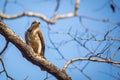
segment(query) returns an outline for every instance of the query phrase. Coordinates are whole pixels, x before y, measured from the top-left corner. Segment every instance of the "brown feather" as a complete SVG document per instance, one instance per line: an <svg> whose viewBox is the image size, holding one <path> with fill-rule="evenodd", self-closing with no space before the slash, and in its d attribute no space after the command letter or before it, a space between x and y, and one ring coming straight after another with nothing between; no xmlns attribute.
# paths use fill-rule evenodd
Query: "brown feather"
<svg viewBox="0 0 120 80"><path fill-rule="evenodd" d="M36 21L34 21L31 26L25 33L25 37L26 43L32 47L34 51L34 52L38 54L38 56L45 58L44 55L45 50L45 46L44 39L42 33L39 28L39 26L40 22Z"/></svg>

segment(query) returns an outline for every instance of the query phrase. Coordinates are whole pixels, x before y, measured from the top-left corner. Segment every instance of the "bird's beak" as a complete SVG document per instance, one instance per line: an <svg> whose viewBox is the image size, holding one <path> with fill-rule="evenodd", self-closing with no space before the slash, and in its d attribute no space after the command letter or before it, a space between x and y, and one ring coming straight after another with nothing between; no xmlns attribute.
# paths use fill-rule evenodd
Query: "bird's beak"
<svg viewBox="0 0 120 80"><path fill-rule="evenodd" d="M36 23L40 24L39 20L38 22L37 20Z"/></svg>

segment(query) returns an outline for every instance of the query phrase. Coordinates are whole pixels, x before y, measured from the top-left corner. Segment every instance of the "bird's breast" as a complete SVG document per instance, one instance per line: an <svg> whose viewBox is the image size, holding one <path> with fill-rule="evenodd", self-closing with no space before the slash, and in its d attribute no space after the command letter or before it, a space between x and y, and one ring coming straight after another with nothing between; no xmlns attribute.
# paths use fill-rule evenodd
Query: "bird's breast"
<svg viewBox="0 0 120 80"><path fill-rule="evenodd" d="M30 39L30 45L36 53L40 53L41 51L41 42L39 37L37 33L36 35L32 35Z"/></svg>

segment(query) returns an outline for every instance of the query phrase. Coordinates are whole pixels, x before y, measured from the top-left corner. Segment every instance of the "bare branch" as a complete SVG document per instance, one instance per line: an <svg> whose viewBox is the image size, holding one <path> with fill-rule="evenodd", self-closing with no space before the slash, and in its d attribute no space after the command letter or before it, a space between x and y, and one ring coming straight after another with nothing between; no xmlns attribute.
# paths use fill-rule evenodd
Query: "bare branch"
<svg viewBox="0 0 120 80"><path fill-rule="evenodd" d="M47 72L46 74L46 78L43 80L47 80L53 76L49 76Z"/></svg>
<svg viewBox="0 0 120 80"><path fill-rule="evenodd" d="M0 70L0 74L4 72L4 70L2 70L1 72Z"/></svg>
<svg viewBox="0 0 120 80"><path fill-rule="evenodd" d="M117 54L120 49L120 46L113 54L110 58L111 61Z"/></svg>
<svg viewBox="0 0 120 80"><path fill-rule="evenodd" d="M117 25L118 26L120 26L120 22L116 22L108 19L101 19L90 17L82 15L79 16L80 20L83 18L89 19L95 21L105 22Z"/></svg>
<svg viewBox="0 0 120 80"><path fill-rule="evenodd" d="M78 15L78 11L80 2L80 0L76 0L75 9L75 13L74 11L75 15Z"/></svg>
<svg viewBox="0 0 120 80"><path fill-rule="evenodd" d="M115 29L117 28L117 26L112 29L106 32L106 34L104 36L104 40L107 40L107 36Z"/></svg>
<svg viewBox="0 0 120 80"><path fill-rule="evenodd" d="M6 40L6 44L3 49L0 53L1 56L3 52L7 49L9 41Z"/></svg>
<svg viewBox="0 0 120 80"><path fill-rule="evenodd" d="M115 12L117 8L119 11L120 9L120 7L113 1L115 0L111 0L111 2L112 6L111 7L113 6L115 9L112 10Z"/></svg>
<svg viewBox="0 0 120 80"><path fill-rule="evenodd" d="M101 73L107 75L116 80L119 80L120 78L118 74L118 77L114 74L109 73L105 72L101 72L100 70Z"/></svg>
<svg viewBox="0 0 120 80"><path fill-rule="evenodd" d="M59 80L71 80L71 78L65 73L67 72L64 72L60 69L54 65L50 62L43 58L37 56L34 52L31 47L26 44L23 40L10 29L1 21L0 22L0 34L2 34L5 38L16 46L21 52L21 53L23 56L24 57L29 61L34 64L40 67L40 68L43 67L44 67L44 68L46 71L54 76Z"/></svg>
<svg viewBox="0 0 120 80"><path fill-rule="evenodd" d="M56 51L58 52L62 59L63 59L66 61L65 57L62 54L60 51L56 46L52 40L50 35L50 32L48 32L48 37L52 45L53 45L54 48L56 49ZM49 26L48 26L49 27ZM50 28L49 29L50 29Z"/></svg>
<svg viewBox="0 0 120 80"><path fill-rule="evenodd" d="M1 57L0 56L0 60L2 64L3 69L2 73L4 71L7 78L12 79L10 80L15 80L10 76L9 76L6 69L3 61Z"/></svg>
<svg viewBox="0 0 120 80"><path fill-rule="evenodd" d="M57 2L57 4L54 12L54 16L58 15L57 14L57 12L59 8L60 4L60 0L56 0Z"/></svg>
<svg viewBox="0 0 120 80"><path fill-rule="evenodd" d="M58 48L57 48L55 44L52 40L50 35L50 31L54 32L52 33L61 34L67 34L69 33L61 32L53 31L49 26L48 24L49 33L48 31L48 37L55 50L57 51L62 58L63 59L66 61L68 61L62 54ZM88 80L92 80L88 75L83 72L84 71L79 68L79 67L72 63L71 65L72 65L85 76ZM65 41L64 45L66 43ZM70 32L70 29L69 30Z"/></svg>
<svg viewBox="0 0 120 80"><path fill-rule="evenodd" d="M76 0L75 11L71 13L60 15L56 15L52 20L48 18L44 15L39 13L28 12L24 12L19 14L13 15L6 15L2 13L0 13L0 17L2 18L9 19L13 19L25 16L31 16L32 18L32 16L40 18L48 23L52 24L55 23L60 19L66 18L70 18L76 16L77 16L79 7L80 0Z"/></svg>
<svg viewBox="0 0 120 80"><path fill-rule="evenodd" d="M3 7L4 5L3 9L3 13L7 12L6 11L6 7L8 3L8 0L5 0L4 4ZM4 20L2 19L4 18L0 17L1 20Z"/></svg>
<svg viewBox="0 0 120 80"><path fill-rule="evenodd" d="M102 59L98 60L94 58L74 58L76 59L72 59L67 62L63 68L64 72L70 64L77 61L84 61L82 60L87 61L100 62L108 63L113 64L119 64L120 66L120 62L107 60L106 58L106 60Z"/></svg>
<svg viewBox="0 0 120 80"><path fill-rule="evenodd" d="M14 15L6 15L2 13L0 13L0 17L7 19L12 19L21 17L25 16L29 16L33 17L31 16L40 18L48 23L52 23L50 24L56 23L58 19L67 18L74 17L75 16L74 13L70 13L62 15L58 15L54 17L55 18L51 20L42 14L38 13L29 12L26 12L22 13Z"/></svg>

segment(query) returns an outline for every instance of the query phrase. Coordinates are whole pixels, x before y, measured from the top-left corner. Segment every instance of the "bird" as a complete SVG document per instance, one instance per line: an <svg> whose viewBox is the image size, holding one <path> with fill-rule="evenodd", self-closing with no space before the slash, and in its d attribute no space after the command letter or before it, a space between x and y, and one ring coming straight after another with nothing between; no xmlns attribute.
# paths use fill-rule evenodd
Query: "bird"
<svg viewBox="0 0 120 80"><path fill-rule="evenodd" d="M34 21L33 21L30 27L30 29L29 27L25 33L25 39L27 44L32 47L33 51L36 53L38 54L36 55L45 59L44 55L45 51L45 44L43 35L39 27L40 23L40 22L36 20Z"/></svg>

